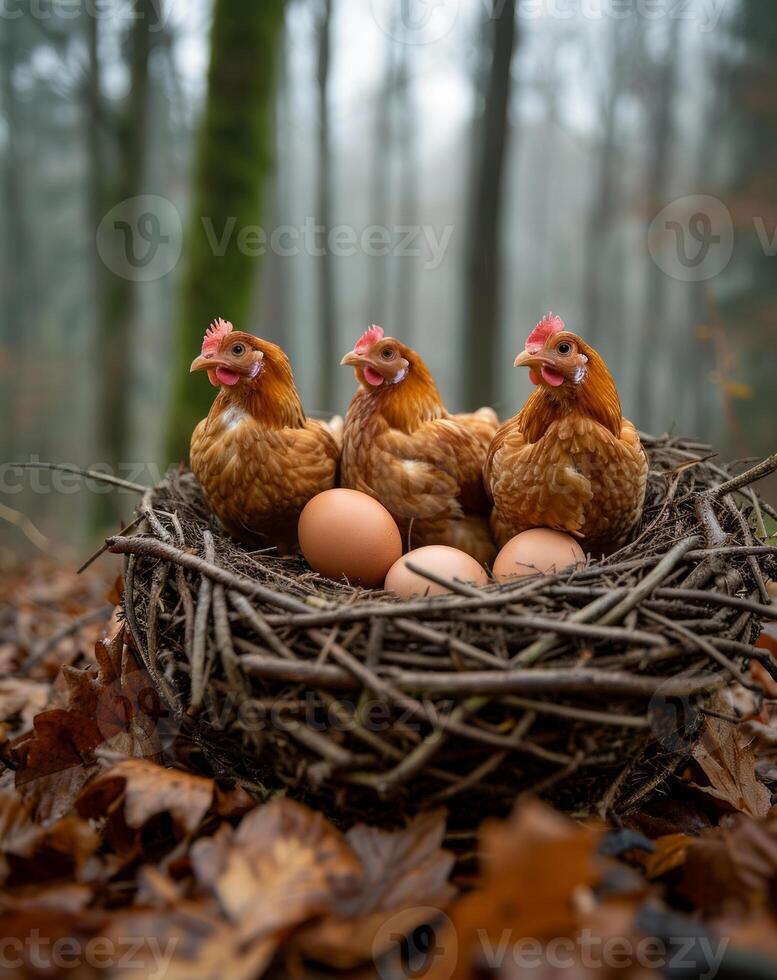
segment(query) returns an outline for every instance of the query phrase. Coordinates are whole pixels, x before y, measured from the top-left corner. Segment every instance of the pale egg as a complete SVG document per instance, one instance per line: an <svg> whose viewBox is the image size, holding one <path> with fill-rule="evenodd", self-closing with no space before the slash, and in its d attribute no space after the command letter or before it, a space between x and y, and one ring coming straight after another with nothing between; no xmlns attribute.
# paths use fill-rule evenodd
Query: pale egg
<svg viewBox="0 0 777 980"><path fill-rule="evenodd" d="M300 548L310 567L324 576L338 581L344 579L367 588L380 587L388 571L402 554L402 541L400 532L392 516L378 501L366 494L348 489L333 489L320 494L308 502L300 517L298 529Z"/></svg>
<svg viewBox="0 0 777 980"><path fill-rule="evenodd" d="M494 563L493 569L494 577L500 581L538 574L553 574L574 566L582 566L585 562L585 555L579 543L568 534L545 528L536 528L520 533L504 546Z"/></svg>
<svg viewBox="0 0 777 980"><path fill-rule="evenodd" d="M416 596L434 596L449 594L451 590L428 579L412 571L407 567L408 563L449 581L455 580L481 587L488 584L488 577L482 566L473 558L462 551L448 546L427 546L415 550L400 558L389 571L385 581L385 589L404 599L409 599Z"/></svg>

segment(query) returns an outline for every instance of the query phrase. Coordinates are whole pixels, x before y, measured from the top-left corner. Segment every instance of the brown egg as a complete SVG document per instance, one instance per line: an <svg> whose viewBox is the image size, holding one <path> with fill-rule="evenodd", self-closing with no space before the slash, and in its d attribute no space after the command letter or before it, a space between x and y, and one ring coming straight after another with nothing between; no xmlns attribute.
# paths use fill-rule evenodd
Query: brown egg
<svg viewBox="0 0 777 980"><path fill-rule="evenodd" d="M333 489L317 495L306 505L299 519L298 533L301 550L311 568L323 575L335 580L346 578L349 582L371 588L382 585L387 572L402 553L402 541L399 529L391 515L378 501L363 493L348 489Z"/></svg>
<svg viewBox="0 0 777 980"><path fill-rule="evenodd" d="M515 578L537 574L554 574L575 565L582 565L585 561L585 554L577 541L569 535L545 528L537 528L520 533L505 545L494 563L493 572L496 580L505 581Z"/></svg>
<svg viewBox="0 0 777 980"><path fill-rule="evenodd" d="M480 587L488 584L488 577L484 569L474 558L455 548L444 546L427 546L413 551L399 559L389 571L385 581L385 590L396 593L400 598L408 599L414 596L435 596L445 594L450 594L450 590L413 572L406 566L409 563L451 581L456 579Z"/></svg>

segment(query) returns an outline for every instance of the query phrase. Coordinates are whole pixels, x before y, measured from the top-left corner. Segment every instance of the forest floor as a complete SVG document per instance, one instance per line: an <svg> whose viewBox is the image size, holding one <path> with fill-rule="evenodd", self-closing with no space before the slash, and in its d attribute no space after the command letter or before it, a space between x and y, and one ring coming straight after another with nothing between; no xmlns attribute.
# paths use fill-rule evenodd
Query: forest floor
<svg viewBox="0 0 777 980"><path fill-rule="evenodd" d="M38 562L0 577L0 882L0 977L125 977L186 978L339 975L358 977L609 977L688 976L773 977L777 975L777 809L772 792L777 786L777 685L758 664L752 677L765 691L761 702L743 688L729 689L718 706L721 717L707 716L701 742L677 776L644 807L613 827L595 819L578 823L531 798L519 799L511 815L486 821L474 835L448 832L444 810L422 814L400 830L356 825L343 833L326 817L280 794L260 803L241 786L210 778L197 754L162 740L142 672L128 646L116 611L121 585L107 561L81 576L54 563ZM765 633L760 644L777 655L777 639Z"/></svg>

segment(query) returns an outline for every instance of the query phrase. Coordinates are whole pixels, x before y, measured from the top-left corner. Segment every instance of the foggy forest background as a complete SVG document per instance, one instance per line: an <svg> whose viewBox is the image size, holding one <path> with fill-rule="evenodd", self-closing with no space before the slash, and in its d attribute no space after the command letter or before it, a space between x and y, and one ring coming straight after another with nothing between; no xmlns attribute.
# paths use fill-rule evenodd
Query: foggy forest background
<svg viewBox="0 0 777 980"><path fill-rule="evenodd" d="M0 17L0 461L46 459L106 468L144 484L184 457L192 426L206 411L214 390L187 371L209 320L220 315L287 348L309 414L344 412L355 383L338 361L370 323L378 323L423 353L453 411L492 403L504 417L516 411L529 393L529 380L511 366L534 322L551 309L600 350L616 376L626 413L645 431L698 435L728 456L747 457L774 451L777 186L777 5L771 0L597 0L537 3L518 0L171 0L5 3ZM52 486L50 479L3 472L0 560L34 548L8 513L28 515L56 547L83 547L132 508L134 497ZM336 229L337 248L319 248Z"/></svg>

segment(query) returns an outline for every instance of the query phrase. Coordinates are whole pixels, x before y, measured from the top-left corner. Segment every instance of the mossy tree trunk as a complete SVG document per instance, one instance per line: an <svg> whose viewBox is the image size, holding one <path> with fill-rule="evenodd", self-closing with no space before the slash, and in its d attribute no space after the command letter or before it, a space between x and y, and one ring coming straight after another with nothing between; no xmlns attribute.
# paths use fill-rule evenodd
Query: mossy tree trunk
<svg viewBox="0 0 777 980"><path fill-rule="evenodd" d="M486 24L486 43L484 53L485 97L482 115L476 122L474 176L470 206L465 318L466 405L472 409L491 403L496 394L495 352L499 349L502 233L503 225L503 180L509 140L509 110L512 92L511 66L517 41L516 0L493 0Z"/></svg>
<svg viewBox="0 0 777 980"><path fill-rule="evenodd" d="M133 18L124 42L129 79L129 91L125 103L112 120L116 171L112 180L103 144L106 108L101 86L100 41L100 18L90 15L86 17L89 65L84 94L85 118L89 133L87 143L90 194L89 217L95 234L105 211L121 202L133 201L144 193L149 149L149 103L150 89L149 66L154 39L152 27L155 19L154 0L134 0L132 7ZM112 467L117 476L130 461L130 422L133 385L133 347L138 315L138 284L128 277L108 272L95 253L93 275L97 308L97 343L102 361L97 413L98 463ZM111 494L97 497L96 518L99 526L110 525L122 513L122 500Z"/></svg>
<svg viewBox="0 0 777 980"><path fill-rule="evenodd" d="M333 190L332 185L332 157L329 94L332 54L332 34L333 0L320 0L320 9L318 22L318 61L317 72L319 113L317 215L318 221L324 232L323 254L318 260L320 307L320 328L322 359L318 410L327 413L334 411L335 393L335 370L332 366L333 354L337 349L335 271L329 244L329 235L332 225Z"/></svg>
<svg viewBox="0 0 777 980"><path fill-rule="evenodd" d="M216 0L211 38L211 56L206 107L195 158L194 189L184 284L176 337L175 374L167 440L169 460L185 460L193 427L207 414L214 395L204 377L189 377L189 364L198 353L207 324L218 315L232 321L238 329L249 329L257 262L254 248L241 247L240 231L261 221L264 185L273 162L274 127L273 123L276 76L285 0Z"/></svg>

